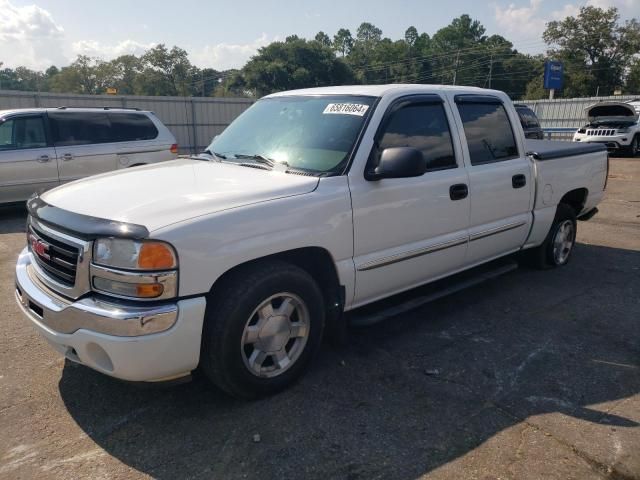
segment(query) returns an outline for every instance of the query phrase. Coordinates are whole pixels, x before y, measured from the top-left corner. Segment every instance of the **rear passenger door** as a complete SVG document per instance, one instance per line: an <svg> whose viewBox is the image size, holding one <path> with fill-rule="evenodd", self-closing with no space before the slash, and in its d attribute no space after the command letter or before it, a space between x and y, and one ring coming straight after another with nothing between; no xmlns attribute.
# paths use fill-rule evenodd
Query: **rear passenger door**
<svg viewBox="0 0 640 480"><path fill-rule="evenodd" d="M117 166L117 157L113 142L112 130L109 118L106 111L85 112L59 110L48 113L59 163L60 182L64 183L88 176L115 170Z"/></svg>
<svg viewBox="0 0 640 480"><path fill-rule="evenodd" d="M42 114L24 114L14 116L6 119L0 123L0 203L23 201L35 192L41 192L59 184L55 151L48 137L45 119Z"/></svg>
<svg viewBox="0 0 640 480"><path fill-rule="evenodd" d="M470 212L469 244L466 263L469 265L485 261L520 248L527 237L531 223L532 185L531 164L524 151L524 145L515 134L517 130L512 126L519 121L513 109L507 110L499 97L480 95L456 95L455 100L467 148L467 166L471 201ZM512 111L512 119L507 113Z"/></svg>

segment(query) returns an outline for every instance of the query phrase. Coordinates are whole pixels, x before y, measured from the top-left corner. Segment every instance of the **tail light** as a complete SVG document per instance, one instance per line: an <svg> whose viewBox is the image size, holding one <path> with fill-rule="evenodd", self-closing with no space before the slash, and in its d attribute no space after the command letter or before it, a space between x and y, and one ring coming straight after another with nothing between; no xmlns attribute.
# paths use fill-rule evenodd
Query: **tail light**
<svg viewBox="0 0 640 480"><path fill-rule="evenodd" d="M178 144L172 144L170 148L170 152L174 154L177 154L178 152Z"/></svg>

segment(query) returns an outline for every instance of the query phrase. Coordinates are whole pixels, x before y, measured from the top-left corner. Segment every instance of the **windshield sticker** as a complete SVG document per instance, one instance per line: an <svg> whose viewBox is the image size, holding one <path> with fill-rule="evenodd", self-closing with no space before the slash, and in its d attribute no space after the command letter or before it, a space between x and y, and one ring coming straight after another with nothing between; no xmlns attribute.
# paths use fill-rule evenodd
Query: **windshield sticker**
<svg viewBox="0 0 640 480"><path fill-rule="evenodd" d="M369 106L364 104L346 103L332 103L327 105L327 106L323 112L323 114L344 114L360 116L364 116L369 107Z"/></svg>

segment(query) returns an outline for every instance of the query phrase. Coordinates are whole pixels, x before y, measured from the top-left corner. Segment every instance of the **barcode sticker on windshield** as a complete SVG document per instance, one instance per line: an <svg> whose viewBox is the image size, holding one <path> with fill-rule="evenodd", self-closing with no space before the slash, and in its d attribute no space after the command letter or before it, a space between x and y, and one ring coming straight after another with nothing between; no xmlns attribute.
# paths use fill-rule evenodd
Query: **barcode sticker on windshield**
<svg viewBox="0 0 640 480"><path fill-rule="evenodd" d="M323 114L344 114L362 116L365 114L369 107L369 106L364 104L346 103L331 103L324 109Z"/></svg>

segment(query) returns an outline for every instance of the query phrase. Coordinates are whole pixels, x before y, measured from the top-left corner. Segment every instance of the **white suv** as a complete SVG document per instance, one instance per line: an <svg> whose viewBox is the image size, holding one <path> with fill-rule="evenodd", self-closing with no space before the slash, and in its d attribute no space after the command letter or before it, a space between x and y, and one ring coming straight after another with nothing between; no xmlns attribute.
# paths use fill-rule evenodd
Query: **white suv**
<svg viewBox="0 0 640 480"><path fill-rule="evenodd" d="M93 108L61 108L0 110L0 204L24 201L34 193L40 193L60 184L92 175L128 167L175 159L177 155L176 139L152 112L131 109Z"/></svg>
<svg viewBox="0 0 640 480"><path fill-rule="evenodd" d="M635 157L640 151L640 125L639 121L640 101L635 100L630 102L605 101L589 106L585 110L589 123L577 130L573 138L573 142L601 143L606 145L607 149L611 152L625 151L628 155Z"/></svg>

